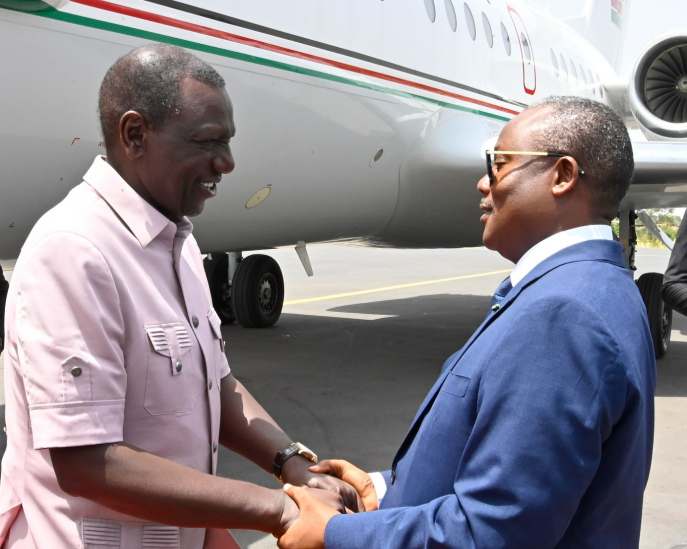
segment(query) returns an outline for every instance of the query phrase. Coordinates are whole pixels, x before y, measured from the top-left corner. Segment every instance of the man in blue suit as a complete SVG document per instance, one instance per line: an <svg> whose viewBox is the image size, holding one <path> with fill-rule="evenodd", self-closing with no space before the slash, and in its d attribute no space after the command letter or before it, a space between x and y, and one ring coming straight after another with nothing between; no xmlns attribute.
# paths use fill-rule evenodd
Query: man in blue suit
<svg viewBox="0 0 687 549"><path fill-rule="evenodd" d="M492 154L488 153L488 175L479 182L485 245L517 264L509 278L497 289L488 316L464 347L448 359L438 380L428 394L382 483L345 462L324 462L318 468L354 481L367 507L377 511L340 516L312 499L305 488L285 487L301 509L301 516L278 542L282 549L366 549L385 548L538 549L561 548L629 549L638 547L644 489L649 475L653 438L655 361L644 305L630 273L624 268L621 244L614 242L610 225L630 184L634 167L630 140L623 122L611 109L599 103L573 97L552 97L528 108L505 126Z"/></svg>

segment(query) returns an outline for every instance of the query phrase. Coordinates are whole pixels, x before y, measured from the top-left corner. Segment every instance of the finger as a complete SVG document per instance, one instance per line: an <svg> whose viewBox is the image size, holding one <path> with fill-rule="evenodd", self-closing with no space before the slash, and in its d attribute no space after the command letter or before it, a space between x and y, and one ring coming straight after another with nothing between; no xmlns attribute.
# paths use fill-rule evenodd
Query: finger
<svg viewBox="0 0 687 549"><path fill-rule="evenodd" d="M366 510L364 502L361 495L360 495L355 487L348 485L347 484L345 489L340 489L339 492L346 506L356 510L356 512L364 511Z"/></svg>
<svg viewBox="0 0 687 549"><path fill-rule="evenodd" d="M327 474L341 478L349 471L356 468L352 464L344 460L324 460L309 468L311 472Z"/></svg>
<svg viewBox="0 0 687 549"><path fill-rule="evenodd" d="M299 486L294 486L291 484L284 484L284 491L296 504L302 512L305 508L311 507L319 502L309 493L307 488L302 488Z"/></svg>

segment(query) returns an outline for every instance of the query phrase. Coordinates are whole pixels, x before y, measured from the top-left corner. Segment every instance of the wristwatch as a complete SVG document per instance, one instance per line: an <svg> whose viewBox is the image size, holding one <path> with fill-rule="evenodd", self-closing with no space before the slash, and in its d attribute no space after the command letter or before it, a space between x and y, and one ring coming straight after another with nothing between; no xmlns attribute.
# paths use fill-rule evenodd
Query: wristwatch
<svg viewBox="0 0 687 549"><path fill-rule="evenodd" d="M312 462L317 464L318 460L317 455L301 443L295 442L290 445L285 449L276 454L273 464L273 473L277 478L281 480L282 469L286 461L295 455L299 455Z"/></svg>

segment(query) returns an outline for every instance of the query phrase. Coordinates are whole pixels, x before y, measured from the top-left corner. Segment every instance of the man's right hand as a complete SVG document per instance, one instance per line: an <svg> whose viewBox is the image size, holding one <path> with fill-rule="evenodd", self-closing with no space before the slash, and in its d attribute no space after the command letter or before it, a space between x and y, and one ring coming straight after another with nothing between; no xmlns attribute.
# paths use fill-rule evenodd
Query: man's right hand
<svg viewBox="0 0 687 549"><path fill-rule="evenodd" d="M272 533L277 539L281 538L284 534L299 517L300 514L299 509L294 500L281 490L278 490L284 494L284 507L278 528ZM329 507L339 513L346 514L347 510L340 495L332 490L308 488L303 488L314 498L321 503Z"/></svg>
<svg viewBox="0 0 687 549"><path fill-rule="evenodd" d="M377 494L372 480L368 474L345 460L324 460L309 468L311 472L330 475L338 478L346 482L355 488L360 496L366 511L378 510L379 504Z"/></svg>

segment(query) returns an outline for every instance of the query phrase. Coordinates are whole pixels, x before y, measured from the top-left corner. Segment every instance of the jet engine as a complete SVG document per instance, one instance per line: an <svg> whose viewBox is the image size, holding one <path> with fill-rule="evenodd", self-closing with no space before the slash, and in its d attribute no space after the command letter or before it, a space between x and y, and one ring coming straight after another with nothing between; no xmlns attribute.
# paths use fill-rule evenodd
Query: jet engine
<svg viewBox="0 0 687 549"><path fill-rule="evenodd" d="M648 46L639 57L630 76L628 91L630 107L642 131L649 140L662 141L670 140L687 141L687 34L672 33L660 37Z"/></svg>

